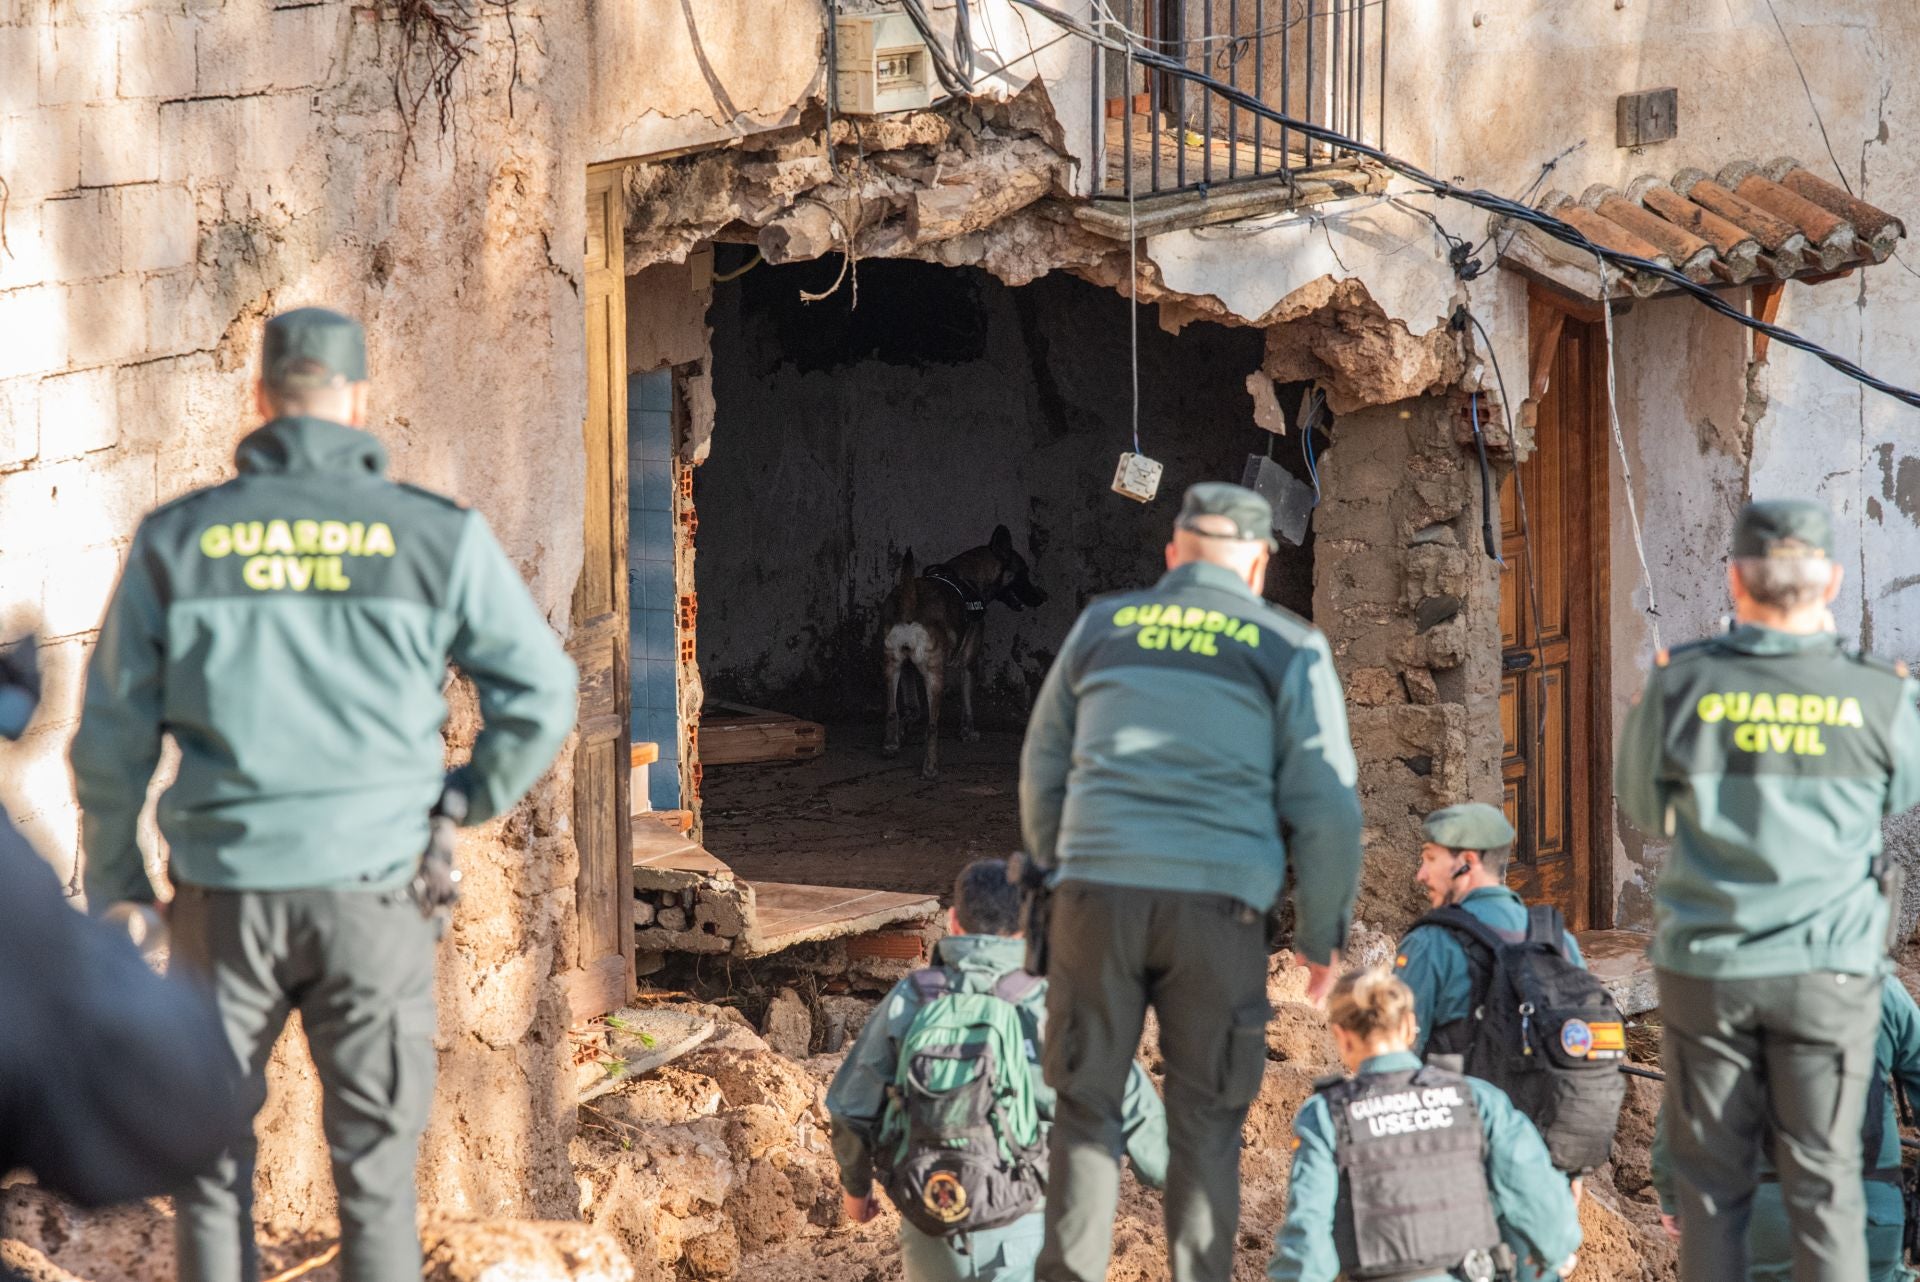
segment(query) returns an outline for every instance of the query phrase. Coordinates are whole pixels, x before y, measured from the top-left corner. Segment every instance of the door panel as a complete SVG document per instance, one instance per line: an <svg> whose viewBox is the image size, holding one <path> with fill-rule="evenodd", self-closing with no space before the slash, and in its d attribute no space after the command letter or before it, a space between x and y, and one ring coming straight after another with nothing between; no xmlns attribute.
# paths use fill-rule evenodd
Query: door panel
<svg viewBox="0 0 1920 1282"><path fill-rule="evenodd" d="M1606 653L1601 640L1606 518L1604 432L1604 339L1596 327L1568 320L1557 338L1547 387L1538 404L1535 450L1501 488L1504 568L1501 577L1501 624L1504 668L1500 702L1506 808L1518 834L1508 882L1527 899L1555 903L1576 930L1594 921L1595 792L1603 783L1594 749L1595 701L1607 687L1594 676ZM1524 482L1525 518L1517 482ZM1596 452L1601 479L1593 476Z"/></svg>
<svg viewBox="0 0 1920 1282"><path fill-rule="evenodd" d="M568 989L576 1022L623 1006L632 988L632 896L628 793L630 683L627 614L627 498L626 347L624 330L623 197L619 169L589 173L585 317L589 383L583 437L586 451L584 559L573 600L573 633L568 647L580 669L580 715L574 767L574 828L580 861L576 893L578 945Z"/></svg>

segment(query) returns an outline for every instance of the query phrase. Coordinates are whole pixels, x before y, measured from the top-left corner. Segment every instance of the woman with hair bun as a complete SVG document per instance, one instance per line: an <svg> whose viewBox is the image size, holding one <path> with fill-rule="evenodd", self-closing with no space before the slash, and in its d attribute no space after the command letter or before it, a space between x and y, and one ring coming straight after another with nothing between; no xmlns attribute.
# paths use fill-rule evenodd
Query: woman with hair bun
<svg viewBox="0 0 1920 1282"><path fill-rule="evenodd" d="M1352 1077L1323 1082L1298 1111L1287 1209L1267 1274L1277 1282L1330 1282L1340 1275L1355 1282L1484 1282L1519 1265L1565 1276L1572 1272L1581 1238L1574 1202L1565 1179L1557 1175L1539 1133L1499 1089L1485 1082L1423 1064L1411 1051L1417 1031L1412 990L1382 967L1343 975L1329 999L1329 1019L1341 1058Z"/></svg>

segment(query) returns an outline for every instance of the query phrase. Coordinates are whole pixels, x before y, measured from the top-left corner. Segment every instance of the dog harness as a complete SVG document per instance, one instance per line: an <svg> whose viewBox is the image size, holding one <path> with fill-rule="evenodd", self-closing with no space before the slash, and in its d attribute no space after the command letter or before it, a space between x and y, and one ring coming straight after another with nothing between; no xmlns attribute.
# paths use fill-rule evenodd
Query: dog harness
<svg viewBox="0 0 1920 1282"><path fill-rule="evenodd" d="M987 603L976 591L945 564L939 564L927 568L919 577L942 585L955 592L959 596L969 622L977 621L984 616Z"/></svg>

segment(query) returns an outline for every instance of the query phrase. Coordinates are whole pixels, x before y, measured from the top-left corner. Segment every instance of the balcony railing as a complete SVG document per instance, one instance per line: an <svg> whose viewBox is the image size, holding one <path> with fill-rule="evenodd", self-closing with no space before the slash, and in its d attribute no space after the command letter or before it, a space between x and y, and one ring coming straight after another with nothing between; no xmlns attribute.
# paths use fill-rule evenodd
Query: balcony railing
<svg viewBox="0 0 1920 1282"><path fill-rule="evenodd" d="M1387 109L1387 0L1093 0L1094 24L1248 94L1292 117L1376 146L1384 146ZM1095 153L1101 157L1103 197L1133 197L1179 191L1203 191L1223 184L1285 177L1342 163L1343 151L1254 114L1201 83L1139 63L1114 50L1101 50L1095 76Z"/></svg>

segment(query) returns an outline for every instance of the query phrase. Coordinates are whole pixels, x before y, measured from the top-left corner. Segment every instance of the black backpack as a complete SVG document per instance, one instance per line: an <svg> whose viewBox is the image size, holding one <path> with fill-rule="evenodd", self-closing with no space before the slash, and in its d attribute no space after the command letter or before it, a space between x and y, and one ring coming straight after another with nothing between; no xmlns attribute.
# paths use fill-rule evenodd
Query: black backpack
<svg viewBox="0 0 1920 1282"><path fill-rule="evenodd" d="M1472 1009L1448 1048L1463 1052L1465 1072L1501 1088L1541 1132L1556 1168L1579 1175L1608 1161L1627 1086L1618 1066L1626 1054L1624 1022L1615 1000L1597 978L1571 960L1564 950L1564 921L1556 907L1531 906L1525 932L1498 931L1458 905L1427 912L1415 925L1437 926L1452 932L1465 948L1472 971Z"/></svg>

